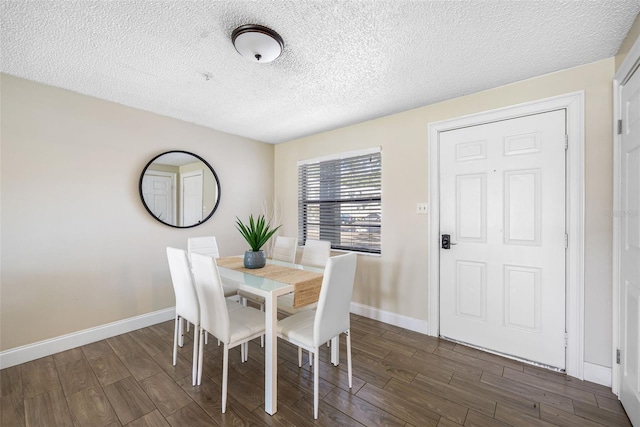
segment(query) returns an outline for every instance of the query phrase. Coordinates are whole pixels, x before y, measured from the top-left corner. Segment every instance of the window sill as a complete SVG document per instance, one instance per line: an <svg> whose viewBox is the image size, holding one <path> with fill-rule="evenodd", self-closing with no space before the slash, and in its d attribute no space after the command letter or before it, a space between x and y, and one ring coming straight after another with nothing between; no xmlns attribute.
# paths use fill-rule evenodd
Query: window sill
<svg viewBox="0 0 640 427"><path fill-rule="evenodd" d="M332 249L331 248L331 252L346 253L355 253L359 255L366 256L377 257L381 257L381 254L366 252L360 252L356 250L333 249Z"/></svg>

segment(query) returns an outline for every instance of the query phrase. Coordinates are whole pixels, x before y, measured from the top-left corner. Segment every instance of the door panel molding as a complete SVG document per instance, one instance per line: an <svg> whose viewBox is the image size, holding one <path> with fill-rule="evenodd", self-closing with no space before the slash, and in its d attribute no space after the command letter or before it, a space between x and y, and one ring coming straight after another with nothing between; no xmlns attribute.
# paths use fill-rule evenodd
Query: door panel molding
<svg viewBox="0 0 640 427"><path fill-rule="evenodd" d="M567 263L566 267L567 283L566 316L567 334L566 371L568 375L581 379L584 377L584 90L563 95L432 123L428 125L429 145L429 196L430 212L428 230L429 253L428 266L429 275L428 279L429 299L428 303L429 335L439 336L440 327L439 316L439 295L440 267L439 250L440 245L439 160L439 133L446 131L562 109L566 110L567 130L568 134L566 210L568 235Z"/></svg>

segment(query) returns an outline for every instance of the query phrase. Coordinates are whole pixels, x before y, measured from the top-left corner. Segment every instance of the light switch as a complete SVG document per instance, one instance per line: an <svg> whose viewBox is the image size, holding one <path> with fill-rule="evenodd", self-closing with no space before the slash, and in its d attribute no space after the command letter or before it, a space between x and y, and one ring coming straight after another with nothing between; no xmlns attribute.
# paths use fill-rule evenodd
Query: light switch
<svg viewBox="0 0 640 427"><path fill-rule="evenodd" d="M428 204L426 203L417 203L416 208L416 213L419 214L428 214Z"/></svg>

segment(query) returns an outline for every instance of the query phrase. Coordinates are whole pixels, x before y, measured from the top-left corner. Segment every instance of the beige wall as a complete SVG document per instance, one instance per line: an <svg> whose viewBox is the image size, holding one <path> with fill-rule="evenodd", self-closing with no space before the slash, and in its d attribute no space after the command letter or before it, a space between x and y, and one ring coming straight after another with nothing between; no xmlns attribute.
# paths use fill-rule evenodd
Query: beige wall
<svg viewBox="0 0 640 427"><path fill-rule="evenodd" d="M282 205L284 226L281 235L297 235L297 161L329 154L377 146L382 147L383 175L383 208L382 253L380 257L360 256L354 295L355 302L424 321L428 319L427 216L415 214L416 203L428 201L428 123L577 91L585 91L586 162L585 251L585 361L611 367L611 263L612 221L605 213L612 208L612 81L614 70L614 58L598 62L397 114L371 121L277 145L275 151L275 191Z"/></svg>
<svg viewBox="0 0 640 427"><path fill-rule="evenodd" d="M629 52L633 45L640 36L640 13L636 18L625 38L622 43L615 57L615 67L616 71L617 71Z"/></svg>
<svg viewBox="0 0 640 427"><path fill-rule="evenodd" d="M59 89L2 74L0 78L1 108L1 229L0 351L170 307L175 303L166 260L165 246L186 247L187 236L217 235L222 256L244 252L246 244L234 227L235 215L244 217L261 211L262 201L273 197L273 146ZM161 152L175 149L191 151L207 159L221 180L221 201L218 210L207 223L192 229L176 229L161 224L149 215L140 202L138 182L141 171L150 159Z"/></svg>

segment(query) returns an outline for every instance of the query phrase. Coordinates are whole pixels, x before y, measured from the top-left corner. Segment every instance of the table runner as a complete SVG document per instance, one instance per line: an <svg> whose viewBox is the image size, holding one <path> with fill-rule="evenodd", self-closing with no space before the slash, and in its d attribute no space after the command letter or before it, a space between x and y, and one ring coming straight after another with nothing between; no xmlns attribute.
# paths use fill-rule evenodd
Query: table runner
<svg viewBox="0 0 640 427"><path fill-rule="evenodd" d="M323 275L319 273L297 269L289 267L272 264L266 264L265 267L257 269L249 269L245 268L243 258L237 257L226 257L216 259L217 265L234 270L294 285L294 289L293 307L298 308L318 301Z"/></svg>

